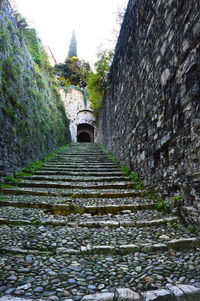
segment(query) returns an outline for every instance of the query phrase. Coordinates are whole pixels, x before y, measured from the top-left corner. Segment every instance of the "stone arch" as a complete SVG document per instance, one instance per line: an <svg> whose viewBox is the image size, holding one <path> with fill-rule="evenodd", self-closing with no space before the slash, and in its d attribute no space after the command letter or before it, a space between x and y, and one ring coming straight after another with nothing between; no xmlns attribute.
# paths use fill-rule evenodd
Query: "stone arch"
<svg viewBox="0 0 200 301"><path fill-rule="evenodd" d="M85 123L84 123L77 125L77 142L94 142L94 127L89 124Z"/></svg>

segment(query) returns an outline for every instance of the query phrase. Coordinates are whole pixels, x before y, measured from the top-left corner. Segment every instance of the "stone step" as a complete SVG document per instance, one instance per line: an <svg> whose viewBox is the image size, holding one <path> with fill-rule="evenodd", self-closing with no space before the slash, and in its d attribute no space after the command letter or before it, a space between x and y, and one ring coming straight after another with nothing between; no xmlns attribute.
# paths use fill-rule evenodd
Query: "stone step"
<svg viewBox="0 0 200 301"><path fill-rule="evenodd" d="M88 164L86 163L93 164L100 164L104 163L103 164L107 163L108 164L113 164L111 163L116 164L114 163L108 159L106 158L98 158L100 159L93 157L95 158L84 158L84 159L77 157L78 158L74 158L68 157L70 158L61 158L54 160L56 161L51 161L53 160L48 161L49 163L54 162L52 163L56 162L55 163L57 162L62 163L67 163L80 164L78 163L83 164Z"/></svg>
<svg viewBox="0 0 200 301"><path fill-rule="evenodd" d="M62 215L79 214L86 214L97 215L110 214L114 215L123 214L123 211L130 210L128 211L147 210L151 210L156 208L157 204L158 203L146 203L134 204L128 203L130 204L116 205L102 205L94 206L96 205L86 206L77 206L70 202L67 203L69 204L64 204L44 202L40 202L37 200L34 202L29 200L26 202L23 200L14 201L12 200L8 200L4 201L0 201L0 208L5 206L10 207L18 208L18 207L42 209L46 209L50 212L54 214Z"/></svg>
<svg viewBox="0 0 200 301"><path fill-rule="evenodd" d="M52 171L40 171L42 170L33 173L36 175L62 175L75 176L79 177L88 176L100 177L117 176L124 176L124 173L120 171L111 171L108 173L109 172L99 171L91 171L93 172L87 171L82 172L84 171L77 172L79 171L74 172L70 171L69 172L63 171L56 171L58 170Z"/></svg>
<svg viewBox="0 0 200 301"><path fill-rule="evenodd" d="M97 228L102 228L106 227L110 228L129 227L134 227L132 228L139 227L143 227L159 225L163 225L171 223L176 223L179 221L178 217L169 217L167 218L162 218L149 221L148 220L144 220L134 221L126 220L126 218L123 219L123 221L103 220L95 221L96 220L91 221L79 222L72 222L68 223L68 226L71 227L78 227Z"/></svg>
<svg viewBox="0 0 200 301"><path fill-rule="evenodd" d="M121 190L123 189L117 190L112 189L114 190L103 191L105 190L95 191L79 190L78 189L76 193L74 190L59 189L55 189L51 188L47 189L40 188L40 190L33 188L25 189L27 188L20 188L14 187L16 188L9 188L1 189L1 192L6 195L6 194L15 195L28 195L49 196L56 196L69 197L73 199L76 198L88 198L86 199L93 198L116 198L135 197L139 197L143 195L143 191L137 190L139 191L133 190Z"/></svg>
<svg viewBox="0 0 200 301"><path fill-rule="evenodd" d="M133 189L136 185L133 183L126 183L122 182L116 183L104 183L106 182L93 183L89 182L89 183L80 182L77 184L73 184L69 182L68 183L64 182L59 183L61 182L56 183L39 181L30 181L28 181L14 182L7 183L11 186L15 186L25 188L25 187L32 188L47 188L68 189L72 190L75 189L81 189L79 190L85 189L90 190L95 189L99 190L100 189Z"/></svg>
<svg viewBox="0 0 200 301"><path fill-rule="evenodd" d="M55 164L50 162L49 161L47 165L46 163L43 167L44 168L51 168L66 169L64 168L70 169L68 168L75 169L93 169L103 169L108 170L117 169L119 172L119 167L117 165L111 164L103 164L99 163L98 165L96 164L90 163L89 165L88 163L82 164L76 163L78 164L69 164L65 162L66 163Z"/></svg>
<svg viewBox="0 0 200 301"><path fill-rule="evenodd" d="M14 245L9 244L9 246L3 245L0 241L0 254L4 253L27 254L31 252L40 254L45 253L46 257L49 253L49 255L78 255L82 254L93 255L97 255L101 254L108 255L112 254L115 255L126 255L130 254L134 252L140 252L146 254L164 251L175 251L184 249L185 250L193 250L200 251L200 241L196 238L181 238L175 239L164 243L154 243L132 244L127 244L115 246L111 245L94 245L80 246L73 249L69 247L63 247L57 248L55 247L56 243L52 242L50 245L46 245L39 241L37 245L30 245L28 240L28 246L23 247L21 242L14 241ZM11 225L7 228L18 227L15 225ZM26 245L26 239L23 243ZM35 239L38 239L37 235ZM22 228L23 225L19 226ZM41 228L45 226L40 226ZM9 240L10 238L6 239Z"/></svg>
<svg viewBox="0 0 200 301"><path fill-rule="evenodd" d="M101 220L81 222L68 222L68 219L59 219L55 217L54 218L41 218L39 217L36 219L31 218L31 220L25 219L23 217L20 219L15 218L15 219L0 217L0 225L44 225L42 226L48 225L52 225L53 227L58 226L67 226L71 228L76 228L80 227L87 228L105 228L103 227L114 228L125 227L134 228L152 226L158 225L156 226L164 225L172 223L178 223L179 221L178 217L174 217L162 218L149 221L147 220L134 221L126 220L126 218L122 221L119 222L111 220Z"/></svg>
<svg viewBox="0 0 200 301"><path fill-rule="evenodd" d="M160 296L159 300L198 300L199 293L199 289L187 284L192 283L194 275L198 283L199 275L198 269L194 262L199 261L199 255L197 251L192 254L188 251L169 252L165 251L160 253L146 254L137 252L129 255L106 255L102 254L93 256L88 256L88 254L64 254L64 259L61 255L43 256L37 252L19 252L20 250L13 250L10 248L3 256L1 262L1 276L2 282L1 291L6 295L8 294L18 296L19 299L3 297L3 301L26 301L20 298L24 296L33 300L40 298L40 300L56 300L51 298L56 297L60 300L88 300L92 301L113 300L117 288L131 289L139 293L144 292L143 297L149 297L143 301L155 300L155 296ZM168 292L173 293L173 299L168 295L161 299L164 294L162 288L166 288ZM132 300L124 296L116 299L115 300ZM197 299L192 299L191 290L197 297ZM122 289L117 291L118 295L122 293ZM98 299L94 296L95 292L99 295ZM183 295L189 294L188 299ZM146 292L154 290L154 293ZM89 294L93 296L88 297ZM183 299L180 299L182 295Z"/></svg>
<svg viewBox="0 0 200 301"><path fill-rule="evenodd" d="M99 207L110 206L118 207L122 206L126 206L130 204L134 205L149 204L153 203L151 198L143 197L136 197L114 198L72 198L64 196L53 196L49 197L48 195L41 196L35 195L14 195L10 194L4 195L6 194L2 195L1 196L0 205L7 201L11 202L34 203L38 203L59 204L72 205L80 207L91 206ZM155 201L154 203L157 204Z"/></svg>
<svg viewBox="0 0 200 301"><path fill-rule="evenodd" d="M100 152L87 153L75 152L77 153L73 152L69 152L68 150L68 152L60 154L58 154L54 157L57 158L61 158L59 157L66 158L70 157L73 158L79 157L82 158L89 158L100 157L107 158L107 155L104 154L106 153Z"/></svg>
<svg viewBox="0 0 200 301"><path fill-rule="evenodd" d="M97 168L95 167L77 167L47 167L49 166L40 168L40 171L57 171L70 172L74 171L79 172L90 172L97 171ZM108 175L111 172L119 172L119 168L115 167L99 167L98 170L98 172L102 171L107 173Z"/></svg>
<svg viewBox="0 0 200 301"><path fill-rule="evenodd" d="M179 223L178 217L170 215L163 216L162 212L153 209L145 210L140 208L140 210L136 210L136 205L128 208L133 210L128 210L126 205L126 210L122 210L123 208L118 208L118 214L115 210L114 214L106 213L105 208L103 214L99 213L95 215L94 212L90 213L82 213L82 215L74 213L72 213L78 211L78 209L70 207L71 211L70 215L63 216L54 214L49 210L50 206L48 204L45 209L44 203L42 208L39 208L39 203L37 208L33 208L27 207L27 202L23 207L19 207L9 206L0 206L0 224L43 224L62 225L66 225L69 227L80 227L95 228L128 226L129 227L140 227L172 223L178 225L173 225L180 228L181 226ZM89 206L86 210L91 208Z"/></svg>
<svg viewBox="0 0 200 301"><path fill-rule="evenodd" d="M92 167L90 166L98 168L99 167L115 167L119 165L109 162L108 163L102 162L95 162L97 163L91 162L84 162L79 163L70 161L70 162L63 161L62 163L59 159L59 161L55 161L51 160L52 161L48 161L48 163L44 165L46 167L50 165L51 166L58 167L62 166L73 167Z"/></svg>
<svg viewBox="0 0 200 301"><path fill-rule="evenodd" d="M94 254L128 254L134 252L143 252L148 254L149 252L158 251L190 249L197 247L200 248L200 241L195 236L189 232L183 232L178 229L174 229L169 223L167 225L159 224L138 228L137 227L121 226L115 228L111 227L95 228L79 227L57 226L47 225L43 226L33 225L0 225L0 249L9 247L13 248L37 250L48 252L54 252L59 255L64 253L77 254L81 253Z"/></svg>
<svg viewBox="0 0 200 301"><path fill-rule="evenodd" d="M44 181L55 182L59 181L64 182L102 182L102 181L107 183L112 182L120 182L122 181L126 183L126 182L130 182L129 178L124 176L112 177L93 177L71 177L61 176L55 175L49 176L31 175L33 176L29 176L19 177L25 180L38 181ZM135 185L139 184L139 182L134 182Z"/></svg>

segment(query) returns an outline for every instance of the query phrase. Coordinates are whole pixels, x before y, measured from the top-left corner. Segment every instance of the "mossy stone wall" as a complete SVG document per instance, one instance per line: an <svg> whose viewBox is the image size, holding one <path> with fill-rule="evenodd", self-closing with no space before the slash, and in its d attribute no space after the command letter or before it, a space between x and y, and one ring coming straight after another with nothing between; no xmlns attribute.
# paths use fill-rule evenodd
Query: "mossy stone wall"
<svg viewBox="0 0 200 301"><path fill-rule="evenodd" d="M58 147L67 143L70 141L69 126L64 107L49 64L45 62L42 67L35 63L29 49L28 44L24 29L18 24L14 14L7 0L4 0L0 2L0 177L15 173L16 172L33 161L39 159L53 151Z"/></svg>

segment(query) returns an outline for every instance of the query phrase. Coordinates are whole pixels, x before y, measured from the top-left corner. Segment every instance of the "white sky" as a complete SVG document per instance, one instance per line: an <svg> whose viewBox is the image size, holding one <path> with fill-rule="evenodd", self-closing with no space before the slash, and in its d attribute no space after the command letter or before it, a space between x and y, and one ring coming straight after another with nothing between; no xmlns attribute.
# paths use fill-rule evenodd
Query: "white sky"
<svg viewBox="0 0 200 301"><path fill-rule="evenodd" d="M107 40L112 39L112 31L115 26L115 17L114 13L118 7L126 7L129 0L53 0L15 0L16 3L22 15L32 24L30 25L36 28L44 45L49 45L55 57L58 62L63 62L67 56L73 28L75 28L77 43L78 57L90 62L91 64L95 61L97 49L98 46L102 43L104 47L111 48L111 44Z"/></svg>

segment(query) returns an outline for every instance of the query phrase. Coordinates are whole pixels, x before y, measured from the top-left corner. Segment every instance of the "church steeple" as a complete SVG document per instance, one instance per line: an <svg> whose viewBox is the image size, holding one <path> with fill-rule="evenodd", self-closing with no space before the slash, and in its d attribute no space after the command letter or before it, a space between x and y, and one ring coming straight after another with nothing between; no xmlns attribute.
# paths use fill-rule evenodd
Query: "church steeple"
<svg viewBox="0 0 200 301"><path fill-rule="evenodd" d="M73 30L72 36L69 48L68 57L68 58L77 57L77 43L76 39L75 30Z"/></svg>

